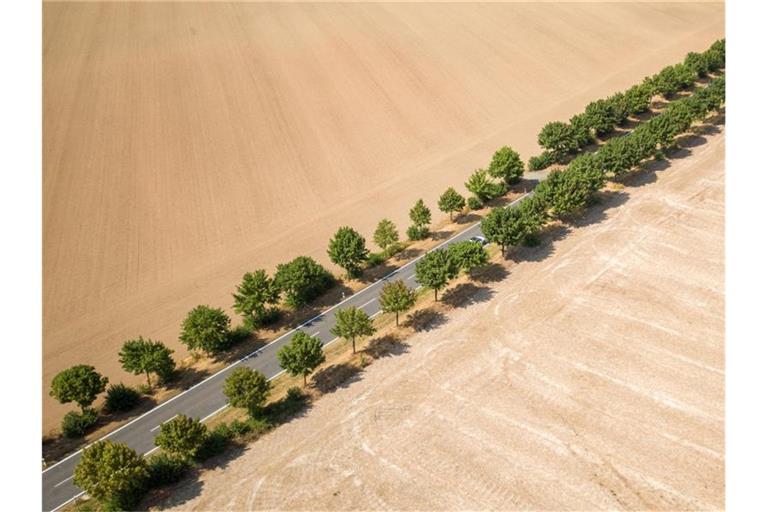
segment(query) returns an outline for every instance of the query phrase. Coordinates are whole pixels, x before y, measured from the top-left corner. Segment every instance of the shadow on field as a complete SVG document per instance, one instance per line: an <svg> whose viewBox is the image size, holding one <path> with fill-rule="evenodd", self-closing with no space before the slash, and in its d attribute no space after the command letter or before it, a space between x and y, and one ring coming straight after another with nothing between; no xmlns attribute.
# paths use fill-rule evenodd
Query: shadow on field
<svg viewBox="0 0 768 512"><path fill-rule="evenodd" d="M554 253L554 242L561 240L566 237L571 230L569 226L562 223L555 223L544 227L539 236L540 243L536 246L532 247L521 246L516 249L511 257L512 260L518 262L524 261L531 262L538 262L546 259Z"/></svg>
<svg viewBox="0 0 768 512"><path fill-rule="evenodd" d="M443 295L441 301L450 306L456 308L463 308L478 303L489 301L495 293L489 286L481 286L471 283L462 283L446 291Z"/></svg>
<svg viewBox="0 0 768 512"><path fill-rule="evenodd" d="M371 283L376 281L389 274L398 268L398 266L388 263L383 263L364 271L362 275L359 280L364 283Z"/></svg>
<svg viewBox="0 0 768 512"><path fill-rule="evenodd" d="M652 173L659 172L663 171L667 169L671 166L669 160L665 159L652 159L644 162L640 165L640 169Z"/></svg>
<svg viewBox="0 0 768 512"><path fill-rule="evenodd" d="M438 241L446 240L447 239L452 235L452 231L438 231L436 232L431 232L430 236L433 240Z"/></svg>
<svg viewBox="0 0 768 512"><path fill-rule="evenodd" d="M494 282L499 282L505 279L509 275L509 271L502 265L498 263L491 263L485 267L471 272L470 277L475 281L484 284Z"/></svg>
<svg viewBox="0 0 768 512"><path fill-rule="evenodd" d="M467 213L467 214L456 217L456 223L461 224L467 224L477 222L483 219L481 216L475 213Z"/></svg>
<svg viewBox="0 0 768 512"><path fill-rule="evenodd" d="M385 357L389 357L403 354L408 352L410 345L403 342L402 338L393 334L387 334L387 335L376 338L370 341L364 352L374 359L379 359Z"/></svg>
<svg viewBox="0 0 768 512"><path fill-rule="evenodd" d="M415 311L409 315L403 325L414 329L414 331L419 332L429 331L446 323L447 317L442 313L428 308Z"/></svg>
<svg viewBox="0 0 768 512"><path fill-rule="evenodd" d="M627 202L629 196L626 192L616 191L600 191L595 196L595 202L586 209L581 217L575 218L569 222L570 225L579 228L599 223L607 218L606 212L611 209L615 208L622 205Z"/></svg>
<svg viewBox="0 0 768 512"><path fill-rule="evenodd" d="M657 181L657 177L655 171L642 167L640 169L630 173L620 179L616 180L616 182L628 187L636 188L651 184ZM654 163L659 163L666 162L666 164L663 168L669 167L669 163L666 159L660 162L654 161Z"/></svg>
<svg viewBox="0 0 768 512"><path fill-rule="evenodd" d="M397 261L409 261L413 259L421 254L421 250L414 248L408 248L398 253L396 256Z"/></svg>
<svg viewBox="0 0 768 512"><path fill-rule="evenodd" d="M360 379L361 368L347 363L341 363L329 366L319 371L312 377L312 381L315 388L324 394L330 393L347 387Z"/></svg>

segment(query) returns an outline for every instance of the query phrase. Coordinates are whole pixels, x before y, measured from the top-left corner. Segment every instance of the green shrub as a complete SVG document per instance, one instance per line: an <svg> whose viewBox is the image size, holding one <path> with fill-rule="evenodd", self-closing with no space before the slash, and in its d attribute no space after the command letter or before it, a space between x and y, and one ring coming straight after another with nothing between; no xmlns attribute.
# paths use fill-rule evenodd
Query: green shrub
<svg viewBox="0 0 768 512"><path fill-rule="evenodd" d="M387 258L391 257L400 252L406 247L406 244L402 242L395 242L387 247L384 253Z"/></svg>
<svg viewBox="0 0 768 512"><path fill-rule="evenodd" d="M539 155L535 155L529 158L528 167L529 171L536 171L544 169L557 162L556 156L553 152L545 151Z"/></svg>
<svg viewBox="0 0 768 512"><path fill-rule="evenodd" d="M286 399L290 401L304 401L305 396L301 389L297 386L293 386L287 390Z"/></svg>
<svg viewBox="0 0 768 512"><path fill-rule="evenodd" d="M130 410L137 406L141 399L141 394L135 389L122 383L114 385L110 385L107 391L105 403L105 410L112 413L118 412L122 412Z"/></svg>
<svg viewBox="0 0 768 512"><path fill-rule="evenodd" d="M420 240L426 238L429 232L429 227L412 225L408 227L406 233L409 239L413 241Z"/></svg>
<svg viewBox="0 0 768 512"><path fill-rule="evenodd" d="M148 457L147 464L150 477L149 482L152 487L158 487L178 482L182 479L191 467L191 464L182 458L169 455L161 451Z"/></svg>
<svg viewBox="0 0 768 512"><path fill-rule="evenodd" d="M253 321L249 316L244 319L244 324L240 325L229 331L229 345L230 347L238 344L248 339L252 334L253 327L245 324L251 324L252 326Z"/></svg>
<svg viewBox="0 0 768 512"><path fill-rule="evenodd" d="M478 197L474 196L470 196L467 200L467 204L470 209L473 210L478 210L483 208L483 203Z"/></svg>
<svg viewBox="0 0 768 512"><path fill-rule="evenodd" d="M366 263L368 267L373 267L381 264L385 262L388 258L385 252L372 252L368 255Z"/></svg>
<svg viewBox="0 0 768 512"><path fill-rule="evenodd" d="M81 413L79 413L72 411L66 414L62 422L62 431L66 437L71 438L81 437L93 426L97 423L97 415L94 409L87 408Z"/></svg>
<svg viewBox="0 0 768 512"><path fill-rule="evenodd" d="M230 428L225 422L216 426L213 430L209 432L203 444L197 451L195 457L198 461L202 461L222 453L228 448L230 441L234 436Z"/></svg>
<svg viewBox="0 0 768 512"><path fill-rule="evenodd" d="M252 425L247 421L243 421L236 419L230 423L228 427L230 434L232 438L242 436L252 431Z"/></svg>
<svg viewBox="0 0 768 512"><path fill-rule="evenodd" d="M502 183L492 183L489 187L488 191L490 199L494 199L503 196L507 191L507 187Z"/></svg>

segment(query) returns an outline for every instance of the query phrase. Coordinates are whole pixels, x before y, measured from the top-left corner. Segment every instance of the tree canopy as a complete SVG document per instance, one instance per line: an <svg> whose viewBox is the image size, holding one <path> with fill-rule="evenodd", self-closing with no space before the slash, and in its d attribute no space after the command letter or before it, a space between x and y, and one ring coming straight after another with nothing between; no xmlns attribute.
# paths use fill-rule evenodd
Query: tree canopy
<svg viewBox="0 0 768 512"><path fill-rule="evenodd" d="M416 296L414 291L408 288L404 281L400 280L384 283L379 298L379 303L384 313L395 313L396 317L396 325L399 326L399 313L404 312L413 307L416 301Z"/></svg>
<svg viewBox="0 0 768 512"><path fill-rule="evenodd" d="M355 343L357 338L372 335L376 332L372 320L363 310L355 307L344 308L337 310L335 315L336 323L330 332L335 336L341 337L352 342L353 353L357 352Z"/></svg>
<svg viewBox="0 0 768 512"><path fill-rule="evenodd" d="M211 356L228 348L230 344L230 319L221 308L215 308L205 305L199 305L189 312L182 324L179 339L184 344L192 351L200 350Z"/></svg>
<svg viewBox="0 0 768 512"><path fill-rule="evenodd" d="M285 300L288 305L297 308L310 302L331 287L335 281L332 274L310 257L300 256L286 264L278 264L275 276L275 282L285 294Z"/></svg>
<svg viewBox="0 0 768 512"><path fill-rule="evenodd" d="M489 260L489 255L485 248L478 242L470 240L464 240L450 245L448 249L449 254L457 268L469 272L479 267L485 266Z"/></svg>
<svg viewBox="0 0 768 512"><path fill-rule="evenodd" d="M356 231L353 228L345 226L338 229L334 236L329 242L327 253L332 262L345 269L349 278L357 277L360 274L362 265L367 259L369 252L365 245L365 239Z"/></svg>
<svg viewBox="0 0 768 512"><path fill-rule="evenodd" d="M388 219L382 219L378 224L373 236L374 241L383 251L387 251L392 245L399 241L399 237L395 223Z"/></svg>
<svg viewBox="0 0 768 512"><path fill-rule="evenodd" d="M456 191L453 187L449 187L440 197L438 201L439 210L445 213L449 213L449 217L452 222L453 219L453 213L462 211L464 209L466 202L464 197Z"/></svg>
<svg viewBox="0 0 768 512"><path fill-rule="evenodd" d="M142 373L146 374L147 385L151 387L151 374L154 373L162 381L167 381L172 375L175 368L175 363L171 355L173 351L167 347L162 342L144 339L141 335L138 339L125 341L119 354L119 359L123 369L128 372L138 375Z"/></svg>
<svg viewBox="0 0 768 512"><path fill-rule="evenodd" d="M236 368L226 379L223 388L223 393L227 398L231 406L245 409L249 411L251 415L255 415L266 401L271 388L271 384L261 372L244 366Z"/></svg>
<svg viewBox="0 0 768 512"><path fill-rule="evenodd" d="M105 440L96 442L83 450L81 457L74 471L74 483L89 495L101 504L103 509L108 511L127 510L132 510L146 490L149 473L144 458L126 445Z"/></svg>
<svg viewBox="0 0 768 512"><path fill-rule="evenodd" d="M431 222L431 212L422 199L419 199L415 205L409 212L409 216L412 222L412 224L407 231L409 238L413 240L417 240L425 238L429 232L428 227Z"/></svg>
<svg viewBox="0 0 768 512"><path fill-rule="evenodd" d="M186 460L191 460L206 440L208 433L207 427L198 419L194 419L184 415L178 415L172 419L161 424L160 432L155 439L155 445L161 448L171 454Z"/></svg>
<svg viewBox="0 0 768 512"><path fill-rule="evenodd" d="M235 312L243 316L245 324L249 329L255 329L265 324L270 317L269 306L277 304L280 296L280 289L272 278L261 268L243 275L242 281L233 295Z"/></svg>
<svg viewBox="0 0 768 512"><path fill-rule="evenodd" d="M290 343L282 347L277 353L277 358L281 367L291 375L295 376L302 375L305 387L306 385L308 376L319 366L326 360L322 343L319 338L310 335L303 331L299 330L293 335Z"/></svg>
<svg viewBox="0 0 768 512"><path fill-rule="evenodd" d="M434 249L423 256L416 264L415 269L417 282L422 285L433 290L435 299L437 302L438 295L438 291L448 285L451 279L455 278L458 274L458 267L446 249Z"/></svg>
<svg viewBox="0 0 768 512"><path fill-rule="evenodd" d="M503 146L495 152L488 168L488 174L492 177L503 180L504 184L511 185L518 181L522 177L524 170L524 165L518 153L507 146Z"/></svg>
<svg viewBox="0 0 768 512"><path fill-rule="evenodd" d="M484 169L477 169L469 178L465 185L466 188L484 203L496 195L494 184L489 178L488 172Z"/></svg>
<svg viewBox="0 0 768 512"><path fill-rule="evenodd" d="M57 374L52 381L50 396L56 399L63 404L74 402L79 405L83 412L92 404L97 396L104 391L108 382L108 378L103 376L97 372L93 366L85 365L76 365Z"/></svg>

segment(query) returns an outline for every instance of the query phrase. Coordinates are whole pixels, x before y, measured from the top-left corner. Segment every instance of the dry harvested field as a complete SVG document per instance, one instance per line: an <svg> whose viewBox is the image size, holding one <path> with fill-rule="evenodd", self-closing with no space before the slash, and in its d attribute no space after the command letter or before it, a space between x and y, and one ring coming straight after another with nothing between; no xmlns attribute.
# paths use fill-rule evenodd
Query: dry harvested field
<svg viewBox="0 0 768 512"><path fill-rule="evenodd" d="M440 510L444 509L609 510L710 510L724 507L724 136L720 133L666 169L638 177L634 183L593 209L584 223L539 249L518 254L518 262L507 262L509 275L480 294L474 304L452 311L442 326L408 339L405 353L376 361L360 379L319 400L305 415L250 445L241 456L176 490L173 500L178 510Z"/></svg>
<svg viewBox="0 0 768 512"><path fill-rule="evenodd" d="M138 381L120 370L116 355L123 340L141 335L166 341L180 357L186 353L177 341L178 326L187 310L201 303L230 308L232 290L244 272L306 254L326 262L326 240L339 225L350 224L370 237L377 220L389 216L404 230L408 208L421 196L431 205L448 185L459 187L474 168L486 165L494 148L507 143L526 157L536 152L535 135L546 121L568 118L590 101L621 89L723 36L723 4L400 4L98 3L44 3L44 126L43 215L44 270L43 430L54 428L66 410L46 395L51 378L60 370L78 363L92 364L114 381Z"/></svg>

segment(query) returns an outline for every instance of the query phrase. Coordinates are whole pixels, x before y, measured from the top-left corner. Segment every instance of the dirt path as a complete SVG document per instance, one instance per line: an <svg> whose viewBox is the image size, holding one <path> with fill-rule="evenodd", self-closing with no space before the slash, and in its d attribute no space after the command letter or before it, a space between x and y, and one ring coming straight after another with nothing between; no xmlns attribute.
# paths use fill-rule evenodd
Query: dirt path
<svg viewBox="0 0 768 512"><path fill-rule="evenodd" d="M724 35L722 4L502 4L471 5L204 3L46 3L44 9L44 338L43 357L44 431L54 427L67 409L46 396L54 373L75 363L93 364L113 380L138 381L119 369L116 355L123 340L140 335L161 339L185 355L175 338L185 312L200 303L230 307L232 290L243 273L305 253L326 262L326 240L338 226L350 223L369 238L378 219L390 216L404 231L408 209L421 196L431 205L448 185L459 187L474 168L486 165L494 148L510 143L526 157L536 151L536 133L546 121L568 118L592 100L624 88Z"/></svg>
<svg viewBox="0 0 768 512"><path fill-rule="evenodd" d="M724 508L724 362L723 358L724 316L724 134L691 139L692 156L672 161L671 167L641 177L590 212L589 220L549 245L519 255L520 262L508 264L509 276L489 288L476 303L451 314L443 326L409 339L406 353L376 362L360 380L320 400L307 414L251 445L244 454L174 493L178 510L315 509L502 509L575 510L614 509L699 510Z"/></svg>

